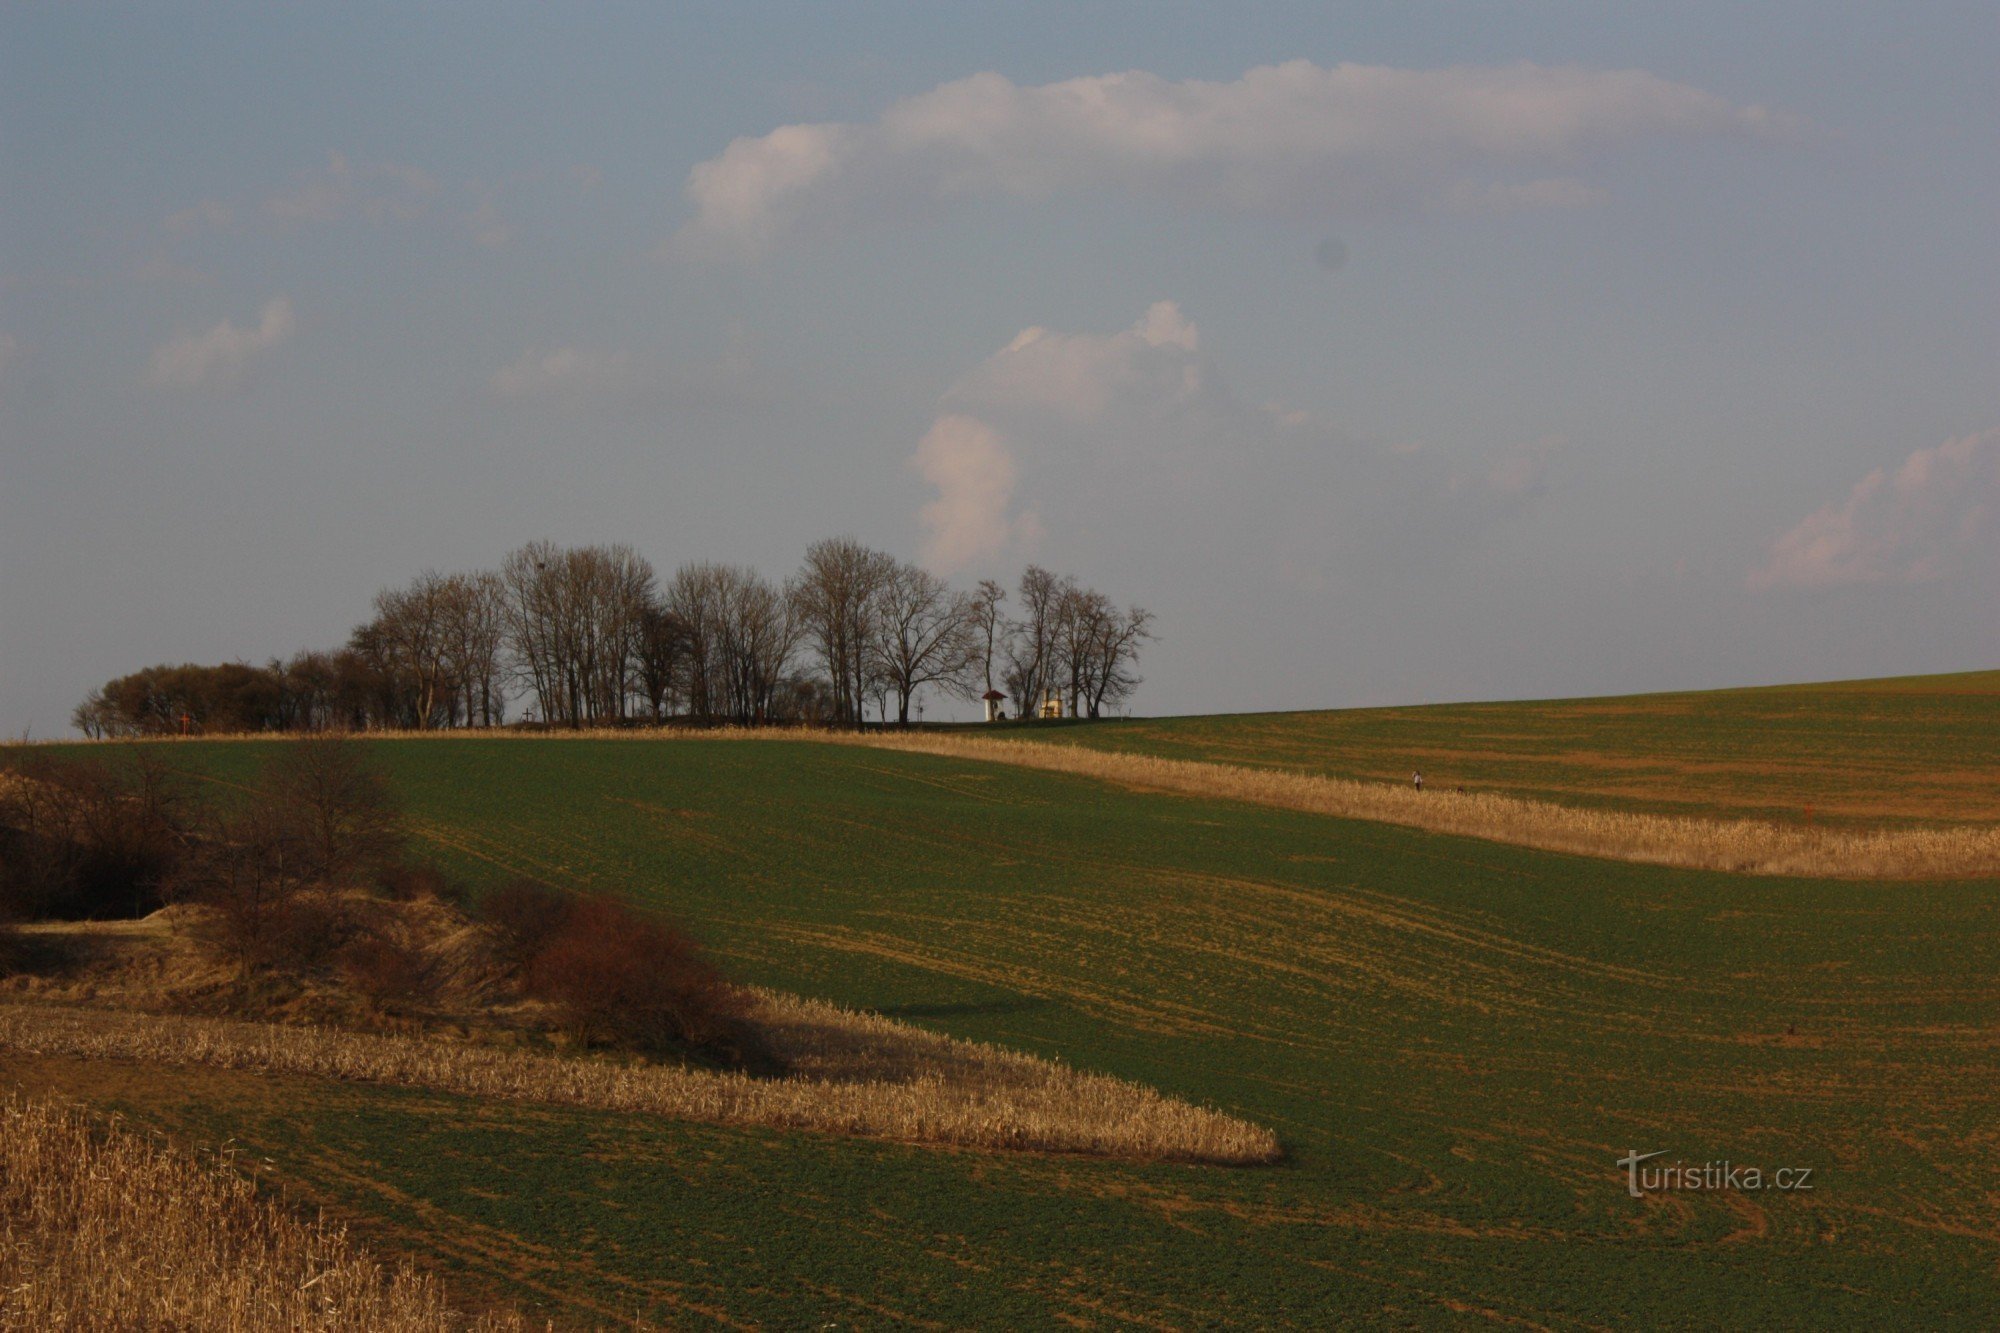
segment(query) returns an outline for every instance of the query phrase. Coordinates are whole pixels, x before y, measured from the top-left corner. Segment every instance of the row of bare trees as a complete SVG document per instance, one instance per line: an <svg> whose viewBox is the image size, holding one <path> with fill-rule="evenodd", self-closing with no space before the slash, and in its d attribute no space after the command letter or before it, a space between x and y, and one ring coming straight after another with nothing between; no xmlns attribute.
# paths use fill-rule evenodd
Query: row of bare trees
<svg viewBox="0 0 2000 1333"><path fill-rule="evenodd" d="M576 727L685 719L699 724L789 722L861 726L872 703L880 720L906 724L925 691L971 700L996 691L1012 700L1014 716L1030 716L1052 697L1071 715L1095 717L1127 700L1139 684L1138 653L1153 636L1149 612L1118 607L1097 591L1033 565L1023 574L1011 617L1007 590L991 579L963 592L925 569L845 537L814 543L798 573L781 585L742 565L685 564L663 582L647 560L629 547L531 543L509 554L497 571L424 575L376 595L373 615L335 652L309 652L266 666L150 668L96 690L75 713L76 724L91 736L215 730L425 729L498 725L517 701L528 721Z"/></svg>

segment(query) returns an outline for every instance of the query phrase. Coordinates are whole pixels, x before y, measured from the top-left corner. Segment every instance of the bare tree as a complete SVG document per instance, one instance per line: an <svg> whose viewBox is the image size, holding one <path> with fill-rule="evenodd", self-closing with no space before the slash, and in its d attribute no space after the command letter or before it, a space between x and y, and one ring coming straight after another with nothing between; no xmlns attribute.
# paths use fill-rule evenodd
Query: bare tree
<svg viewBox="0 0 2000 1333"><path fill-rule="evenodd" d="M895 564L894 559L849 537L818 541L808 550L803 568L791 585L791 599L800 628L818 656L832 685L835 714L847 725L861 726L863 702L868 692L878 595Z"/></svg>
<svg viewBox="0 0 2000 1333"><path fill-rule="evenodd" d="M256 800L228 817L200 842L199 854L191 858L176 881L175 894L204 904L211 910L206 926L214 941L236 959L241 980L248 982L253 973L277 961L288 935L295 930L299 897L309 881L301 831L282 810L267 801Z"/></svg>
<svg viewBox="0 0 2000 1333"><path fill-rule="evenodd" d="M1142 679L1135 670L1141 645L1157 638L1151 629L1153 614L1134 606L1120 616L1105 603L1103 614L1095 620L1086 641L1087 650L1080 676L1080 687L1089 718L1099 718L1104 707L1124 702L1136 689Z"/></svg>
<svg viewBox="0 0 2000 1333"><path fill-rule="evenodd" d="M634 690L634 667L639 651L644 609L655 602L655 575L649 563L626 546L563 548L537 541L510 554L502 566L508 640L521 676L531 686L544 720L576 726L624 718Z"/></svg>
<svg viewBox="0 0 2000 1333"><path fill-rule="evenodd" d="M1007 624L1000 607L1007 595L1005 589L993 579L980 580L968 609L968 624L976 642L978 661L985 692L995 690L994 665L1005 647Z"/></svg>
<svg viewBox="0 0 2000 1333"><path fill-rule="evenodd" d="M774 697L793 654L797 640L796 622L788 596L752 569L724 566L720 647L725 670L725 691L729 715L741 725L767 721Z"/></svg>
<svg viewBox="0 0 2000 1333"><path fill-rule="evenodd" d="M1066 696L1070 717L1097 716L1103 690L1125 667L1127 654L1136 655L1137 637L1146 637L1143 625L1151 618L1143 610L1132 613L1140 618L1135 636L1127 630L1125 621L1109 598L1096 590L1067 582L1058 598L1055 636L1058 664L1056 675L1066 682ZM1107 654L1108 645L1116 648Z"/></svg>
<svg viewBox="0 0 2000 1333"><path fill-rule="evenodd" d="M640 611L638 656L635 665L638 690L655 725L663 724L671 714L676 693L680 689L685 675L690 644L689 627L677 613L661 602L655 601Z"/></svg>
<svg viewBox="0 0 2000 1333"><path fill-rule="evenodd" d="M726 566L703 562L684 565L675 572L664 597L666 612L677 620L685 636L683 675L685 698L690 718L708 724L726 714L726 671L722 641L730 574Z"/></svg>
<svg viewBox="0 0 2000 1333"><path fill-rule="evenodd" d="M968 669L976 659L978 646L971 619L972 599L951 589L943 580L913 564L898 562L891 567L878 594L873 652L877 675L890 687L896 697L898 725L908 727L911 699L925 685L939 685L964 694Z"/></svg>
<svg viewBox="0 0 2000 1333"><path fill-rule="evenodd" d="M445 634L450 675L453 679L457 705L467 726L490 726L504 719L505 693L502 666L506 635L506 600L504 583L498 574L487 571L450 576L445 588Z"/></svg>
<svg viewBox="0 0 2000 1333"><path fill-rule="evenodd" d="M330 885L347 881L386 858L398 846L398 814L386 780L369 761L368 742L349 739L337 731L303 736L283 743L269 761L260 781L260 800L289 827L296 871Z"/></svg>
<svg viewBox="0 0 2000 1333"><path fill-rule="evenodd" d="M1023 574L1019 589L1021 616L1009 626L1005 678L1008 689L1016 701L1019 717L1031 717L1051 684L1056 661L1060 609L1064 592L1073 585L1073 580L1060 578L1038 565L1029 565Z"/></svg>
<svg viewBox="0 0 2000 1333"><path fill-rule="evenodd" d="M437 724L441 691L449 684L450 652L447 623L451 584L444 576L428 570L404 589L386 589L376 594L372 643L392 672L411 684L410 721L421 730Z"/></svg>

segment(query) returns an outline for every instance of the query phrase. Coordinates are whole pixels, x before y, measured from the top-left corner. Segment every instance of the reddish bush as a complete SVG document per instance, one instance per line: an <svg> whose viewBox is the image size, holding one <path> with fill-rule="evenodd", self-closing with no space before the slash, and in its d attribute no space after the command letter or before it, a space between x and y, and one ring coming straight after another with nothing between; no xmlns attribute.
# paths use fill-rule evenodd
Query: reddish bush
<svg viewBox="0 0 2000 1333"><path fill-rule="evenodd" d="M426 864L393 860L379 867L375 873L376 886L383 895L394 901L407 902L428 899L456 905L463 901L464 890L461 884L437 868Z"/></svg>
<svg viewBox="0 0 2000 1333"><path fill-rule="evenodd" d="M527 970L528 993L555 1003L570 1027L584 1039L655 1052L681 1050L739 1065L758 1063L761 1057L741 1020L742 1000L684 933L606 897L575 899L558 931L534 955Z"/></svg>
<svg viewBox="0 0 2000 1333"><path fill-rule="evenodd" d="M422 997L429 990L430 970L424 955L408 945L377 934L363 934L349 943L339 954L339 965L342 976L350 986L378 1008Z"/></svg>
<svg viewBox="0 0 2000 1333"><path fill-rule="evenodd" d="M479 915L498 933L501 950L509 964L522 968L562 930L576 902L572 896L531 879L519 878L508 882L486 893L479 903Z"/></svg>

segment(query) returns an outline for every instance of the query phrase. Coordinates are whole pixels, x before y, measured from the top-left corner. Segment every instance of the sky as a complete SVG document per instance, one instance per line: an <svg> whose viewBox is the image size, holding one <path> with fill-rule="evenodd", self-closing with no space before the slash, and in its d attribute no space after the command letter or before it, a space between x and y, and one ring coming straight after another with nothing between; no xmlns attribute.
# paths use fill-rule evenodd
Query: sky
<svg viewBox="0 0 2000 1333"><path fill-rule="evenodd" d="M1040 562L1157 616L1134 711L1163 714L1633 692L2000 667L2000 23L1990 5L1488 3L1464 4L12 6L0 11L0 735L57 736L88 689L151 662L260 660L342 642L377 590L434 570L487 568L527 540L632 544L664 574L686 560L738 561L783 577L815 538L850 534L968 585Z"/></svg>

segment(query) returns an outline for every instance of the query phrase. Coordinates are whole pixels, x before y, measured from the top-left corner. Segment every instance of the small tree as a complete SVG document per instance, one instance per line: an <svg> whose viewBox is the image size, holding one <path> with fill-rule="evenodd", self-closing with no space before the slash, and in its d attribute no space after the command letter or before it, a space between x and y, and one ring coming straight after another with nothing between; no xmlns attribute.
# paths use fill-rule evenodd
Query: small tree
<svg viewBox="0 0 2000 1333"><path fill-rule="evenodd" d="M253 799L247 806L219 822L185 866L177 882L177 894L209 907L208 932L212 941L235 961L242 982L286 958L298 932L299 895L310 881L308 867L312 857L308 842L288 810L267 799Z"/></svg>
<svg viewBox="0 0 2000 1333"><path fill-rule="evenodd" d="M290 823L298 840L298 854L305 858L301 872L330 884L350 882L380 864L396 850L400 841L398 816L394 800L382 775L368 761L365 744L337 733L321 733L285 742L268 765L261 783L265 803L272 807L272 816Z"/></svg>

